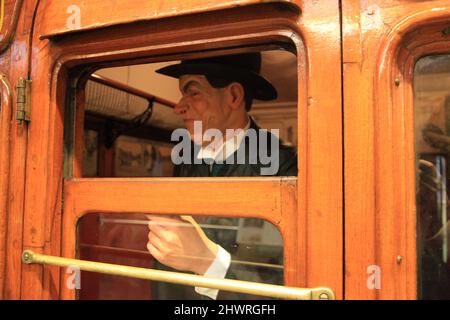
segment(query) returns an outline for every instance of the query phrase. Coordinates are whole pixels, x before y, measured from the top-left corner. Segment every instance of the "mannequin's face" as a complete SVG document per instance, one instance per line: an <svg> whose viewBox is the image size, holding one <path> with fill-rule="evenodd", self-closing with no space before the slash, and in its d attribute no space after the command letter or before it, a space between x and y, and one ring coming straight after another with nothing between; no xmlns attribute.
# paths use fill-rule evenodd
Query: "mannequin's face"
<svg viewBox="0 0 450 320"><path fill-rule="evenodd" d="M226 104L226 88L215 88L211 86L205 76L201 75L184 75L179 78L179 87L182 94L182 98L173 111L182 117L186 128L189 132L194 142L198 142L201 137L194 136L194 121L201 121L202 127L202 136L207 129L217 129L225 133L225 131L230 114L233 110Z"/></svg>

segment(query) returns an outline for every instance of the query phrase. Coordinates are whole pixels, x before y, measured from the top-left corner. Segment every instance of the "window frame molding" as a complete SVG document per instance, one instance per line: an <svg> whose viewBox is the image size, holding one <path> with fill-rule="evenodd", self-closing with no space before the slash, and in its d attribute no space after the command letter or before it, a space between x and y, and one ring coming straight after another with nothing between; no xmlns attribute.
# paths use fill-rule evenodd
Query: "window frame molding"
<svg viewBox="0 0 450 320"><path fill-rule="evenodd" d="M381 290L378 294L378 299L417 299L416 210L414 148L414 121L413 80L415 63L426 55L450 52L450 38L439 40L439 34L448 24L450 17L450 5L434 11L426 9L411 13L396 23L382 39L376 65L380 66L376 72L373 83L373 96L375 116L375 151L375 234L375 262L383 270Z"/></svg>

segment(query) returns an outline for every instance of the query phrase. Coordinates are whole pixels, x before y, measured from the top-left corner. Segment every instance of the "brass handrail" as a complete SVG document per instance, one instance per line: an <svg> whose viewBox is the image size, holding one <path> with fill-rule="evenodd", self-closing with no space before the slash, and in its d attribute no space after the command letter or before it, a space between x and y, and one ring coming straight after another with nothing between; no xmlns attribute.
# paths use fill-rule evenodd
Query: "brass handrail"
<svg viewBox="0 0 450 320"><path fill-rule="evenodd" d="M196 275L134 267L104 263L66 258L35 253L29 250L24 250L22 257L23 262L27 264L40 264L64 267L74 266L79 268L80 270L135 278L173 283L177 284L200 287L204 287L226 291L285 299L308 300L330 300L335 298L333 291L328 288L299 288L265 284L238 280L222 279Z"/></svg>

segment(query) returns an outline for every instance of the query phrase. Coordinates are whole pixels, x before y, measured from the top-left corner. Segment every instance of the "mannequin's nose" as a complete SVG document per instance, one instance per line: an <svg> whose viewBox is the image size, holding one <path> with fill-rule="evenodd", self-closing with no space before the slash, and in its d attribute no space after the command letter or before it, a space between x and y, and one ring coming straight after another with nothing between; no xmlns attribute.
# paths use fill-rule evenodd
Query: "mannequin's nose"
<svg viewBox="0 0 450 320"><path fill-rule="evenodd" d="M189 104L187 102L183 97L176 105L174 109L174 113L181 115L182 114L186 113L189 108Z"/></svg>

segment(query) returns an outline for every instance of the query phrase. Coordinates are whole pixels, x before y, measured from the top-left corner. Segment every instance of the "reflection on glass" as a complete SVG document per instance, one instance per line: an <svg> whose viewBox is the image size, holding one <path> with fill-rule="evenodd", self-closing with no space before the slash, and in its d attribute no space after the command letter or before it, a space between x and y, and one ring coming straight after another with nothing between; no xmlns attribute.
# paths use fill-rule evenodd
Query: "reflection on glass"
<svg viewBox="0 0 450 320"><path fill-rule="evenodd" d="M170 157L172 146L169 144L127 136L121 136L116 139L115 145L114 176L121 177L154 177L171 176L173 171L173 164Z"/></svg>
<svg viewBox="0 0 450 320"><path fill-rule="evenodd" d="M170 155L172 148L172 144L147 139L137 138L125 135L119 136L111 149L101 148L104 144L104 140L99 139L99 133L94 130L85 130L84 135L84 140L83 177L111 176L118 177L161 177L172 176L174 168ZM110 153L114 155L109 157L105 153Z"/></svg>
<svg viewBox="0 0 450 320"><path fill-rule="evenodd" d="M78 228L77 250L79 259L140 267L197 274L203 265L210 266L215 260L208 258L205 250L197 251L197 239L202 239L203 243L220 245L231 257L231 262L228 268L223 269L225 278L279 285L283 285L283 243L277 228L271 224L260 219L211 217L169 216L158 215L93 213L85 216L80 220ZM206 294L198 292L192 287L86 272L81 273L81 288L78 293L79 299L210 299L212 294L216 299L261 299L261 297L218 291ZM149 241L157 250L155 256L151 255L148 246ZM157 256L163 252L172 252L162 258Z"/></svg>
<svg viewBox="0 0 450 320"><path fill-rule="evenodd" d="M448 190L450 181L450 81L450 55L438 55L421 58L416 64L414 76L414 108L415 130L416 182L418 270L418 294L421 299L450 299L450 264L449 260L450 222Z"/></svg>

